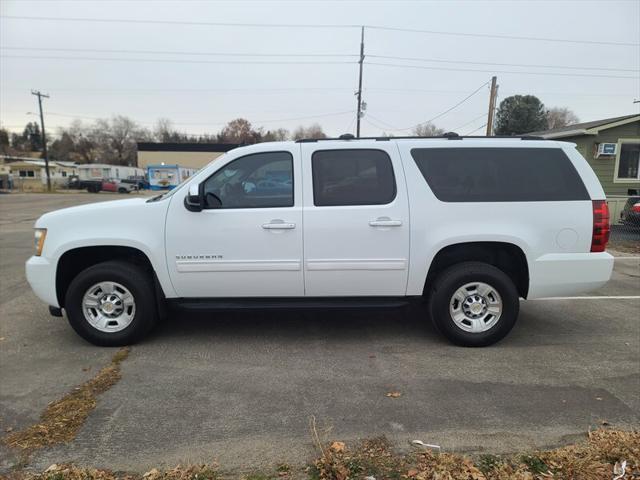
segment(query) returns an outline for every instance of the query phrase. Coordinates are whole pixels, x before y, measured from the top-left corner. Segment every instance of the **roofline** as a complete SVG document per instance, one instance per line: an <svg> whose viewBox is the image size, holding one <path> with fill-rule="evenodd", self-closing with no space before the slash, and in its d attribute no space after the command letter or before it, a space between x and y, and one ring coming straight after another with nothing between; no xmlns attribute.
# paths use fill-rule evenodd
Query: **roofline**
<svg viewBox="0 0 640 480"><path fill-rule="evenodd" d="M307 143L327 141L346 141L369 140L384 141L408 139L417 140L428 140L433 139L440 140L445 139L450 140L479 139L532 140L546 140L541 136L532 135L512 136L461 136L453 132L448 132L440 136L405 136L387 137L383 136L377 137L359 137L357 138L352 135L347 136L345 135L336 138L304 139L296 140L296 143Z"/></svg>
<svg viewBox="0 0 640 480"><path fill-rule="evenodd" d="M216 152L225 153L239 146L239 144L219 143L197 143L193 142L189 143L166 142L137 142L137 151L164 152Z"/></svg>
<svg viewBox="0 0 640 480"><path fill-rule="evenodd" d="M78 164L77 167L80 168L86 167L87 168L110 167L119 168L132 168L141 170L145 170L141 167L126 165L121 165L102 163L88 163L86 164Z"/></svg>
<svg viewBox="0 0 640 480"><path fill-rule="evenodd" d="M601 130L605 130L632 123L636 121L640 121L640 114L638 114L625 119L603 124L598 126L586 129L580 129L561 131L535 132L535 134L545 138L546 139L550 139L584 135L597 135Z"/></svg>

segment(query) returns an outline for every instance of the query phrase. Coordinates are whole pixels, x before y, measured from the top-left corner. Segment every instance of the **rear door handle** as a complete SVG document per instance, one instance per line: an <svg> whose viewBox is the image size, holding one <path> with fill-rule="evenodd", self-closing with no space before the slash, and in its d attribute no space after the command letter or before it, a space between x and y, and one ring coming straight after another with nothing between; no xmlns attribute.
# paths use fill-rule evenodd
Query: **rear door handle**
<svg viewBox="0 0 640 480"><path fill-rule="evenodd" d="M402 225L402 221L398 220L393 220L388 217L380 217L379 219L373 220L369 222L369 225L373 227L397 227Z"/></svg>
<svg viewBox="0 0 640 480"><path fill-rule="evenodd" d="M273 230L294 229L297 225L295 223L291 223L285 222L282 220L272 220L271 222L262 224L262 228L264 229Z"/></svg>

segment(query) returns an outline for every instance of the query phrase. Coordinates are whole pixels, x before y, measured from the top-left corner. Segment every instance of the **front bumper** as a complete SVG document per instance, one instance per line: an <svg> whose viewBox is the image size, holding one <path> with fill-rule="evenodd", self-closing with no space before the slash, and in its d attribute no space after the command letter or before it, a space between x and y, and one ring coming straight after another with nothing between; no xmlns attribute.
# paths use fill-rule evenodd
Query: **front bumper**
<svg viewBox="0 0 640 480"><path fill-rule="evenodd" d="M27 281L38 298L49 305L55 307L60 307L57 297L56 290L56 269L54 264L44 257L32 256L27 260L25 268Z"/></svg>
<svg viewBox="0 0 640 480"><path fill-rule="evenodd" d="M547 297L569 296L598 289L610 280L614 264L614 257L605 252L595 253L547 254L536 259L530 266L530 285L528 299Z"/></svg>

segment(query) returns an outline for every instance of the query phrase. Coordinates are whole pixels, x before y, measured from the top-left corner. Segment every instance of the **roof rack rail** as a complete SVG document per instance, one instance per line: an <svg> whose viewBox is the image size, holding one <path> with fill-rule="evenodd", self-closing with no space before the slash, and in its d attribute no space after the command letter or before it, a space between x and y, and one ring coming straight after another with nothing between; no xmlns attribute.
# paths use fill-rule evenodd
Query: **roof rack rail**
<svg viewBox="0 0 640 480"><path fill-rule="evenodd" d="M493 139L530 140L549 140L539 136L528 135L514 136L461 136L454 132L447 132L439 136L395 136L365 137L355 137L351 134L344 134L339 137L325 138L316 139L310 138L301 139L294 141L297 143L309 143L326 141L349 140L347 141L368 140L382 141L412 139L445 139L452 140L475 139Z"/></svg>

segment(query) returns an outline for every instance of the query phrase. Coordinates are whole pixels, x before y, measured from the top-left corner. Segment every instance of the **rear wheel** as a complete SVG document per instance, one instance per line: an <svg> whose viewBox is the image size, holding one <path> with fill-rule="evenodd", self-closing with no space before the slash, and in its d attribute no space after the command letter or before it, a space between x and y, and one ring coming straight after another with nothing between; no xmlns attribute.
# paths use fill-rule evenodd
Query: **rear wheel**
<svg viewBox="0 0 640 480"><path fill-rule="evenodd" d="M157 319L156 301L151 277L140 267L121 261L108 261L88 268L75 277L68 288L65 299L65 308L69 322L74 330L82 337L93 344L103 346L120 346L134 343L144 337L156 323Z"/></svg>
<svg viewBox="0 0 640 480"><path fill-rule="evenodd" d="M464 262L448 268L437 277L429 293L429 308L432 319L437 329L451 341L457 345L473 347L488 346L504 338L514 326L519 312L519 296L512 279L501 270L491 265L479 262Z"/></svg>

